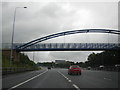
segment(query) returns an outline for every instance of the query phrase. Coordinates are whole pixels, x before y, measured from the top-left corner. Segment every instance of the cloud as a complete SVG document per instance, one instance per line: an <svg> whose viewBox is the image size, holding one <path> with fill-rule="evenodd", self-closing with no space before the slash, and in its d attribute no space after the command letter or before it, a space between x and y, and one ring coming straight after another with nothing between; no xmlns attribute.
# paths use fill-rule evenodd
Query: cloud
<svg viewBox="0 0 120 90"><path fill-rule="evenodd" d="M90 52L83 52L77 51L79 52L73 51L67 51L69 52L65 51L63 52L51 52L50 55L51 56L55 59L53 60L62 60L75 61L76 62L77 61L81 62L82 61L86 61L87 60L86 56L88 56L88 54L92 53Z"/></svg>
<svg viewBox="0 0 120 90"><path fill-rule="evenodd" d="M38 3L24 2L19 3L17 2L4 2L2 8L3 8L2 15L2 23L3 29L2 33L3 37L3 43L11 43L11 38L13 27L12 28L13 23L13 19L15 7L23 7L25 6L29 8L25 8L27 9L21 8L17 9L16 17L15 28L14 42L21 43L29 42L29 41L48 35L55 33L71 30L75 30L88 29L94 28L99 29L99 28L104 29L118 29L118 22L117 24L118 18L118 3L112 2L84 2L86 3L78 2L42 2ZM118 42L118 38L116 35L106 34L90 34L86 33L88 34L78 34L59 37L49 40L45 41L45 43L64 43L62 42L71 43L99 43L106 43L111 42L113 43ZM41 61L48 61L58 59L62 59L78 61L84 61L91 52L45 52L41 52L35 57L37 57L36 62ZM29 57L32 59L32 54L28 52Z"/></svg>
<svg viewBox="0 0 120 90"><path fill-rule="evenodd" d="M79 29L96 28L108 28L117 29L117 21L118 17L117 12L117 3L74 3L59 3L51 2L49 3L4 3L3 6L3 38L3 42L10 42L12 29L13 20L13 16L15 7L23 6L27 6L29 8L25 9L21 8L17 9L16 19L15 28L15 42L27 42L40 37L43 36L50 34L59 32L63 31ZM7 38L6 36L7 34Z"/></svg>
<svg viewBox="0 0 120 90"><path fill-rule="evenodd" d="M79 62L83 62L87 60L87 56L91 54L92 52L99 53L103 51L51 51L53 52L46 51L48 52L44 51L40 51L42 52L31 52L27 53L27 54L32 61L34 57L34 61L37 63L38 62L48 62L52 61L55 62L55 60L63 60L70 61ZM25 51L24 53L26 53Z"/></svg>

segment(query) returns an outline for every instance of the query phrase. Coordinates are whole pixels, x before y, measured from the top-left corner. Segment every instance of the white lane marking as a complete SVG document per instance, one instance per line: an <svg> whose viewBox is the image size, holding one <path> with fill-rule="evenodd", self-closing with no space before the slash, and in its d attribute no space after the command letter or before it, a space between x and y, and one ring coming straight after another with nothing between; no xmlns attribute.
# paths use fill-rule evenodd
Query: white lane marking
<svg viewBox="0 0 120 90"><path fill-rule="evenodd" d="M107 80L113 80L108 78L107 78L103 78Z"/></svg>
<svg viewBox="0 0 120 90"><path fill-rule="evenodd" d="M73 82L70 80L68 80L68 82Z"/></svg>
<svg viewBox="0 0 120 90"><path fill-rule="evenodd" d="M73 88L74 86L77 90L81 90L77 85L73 84Z"/></svg>
<svg viewBox="0 0 120 90"><path fill-rule="evenodd" d="M63 74L59 71L56 72L60 73L66 80L67 78L68 82L72 83L72 81L70 80ZM78 85L72 84L74 88L78 89L76 90L82 90L77 86Z"/></svg>
<svg viewBox="0 0 120 90"><path fill-rule="evenodd" d="M18 84L14 86L7 90L12 90L13 89L26 83L34 79L47 72L49 70L45 71L44 72L37 75L25 81Z"/></svg>
<svg viewBox="0 0 120 90"><path fill-rule="evenodd" d="M69 80L65 75L58 71L57 72L59 73L66 79L69 81Z"/></svg>

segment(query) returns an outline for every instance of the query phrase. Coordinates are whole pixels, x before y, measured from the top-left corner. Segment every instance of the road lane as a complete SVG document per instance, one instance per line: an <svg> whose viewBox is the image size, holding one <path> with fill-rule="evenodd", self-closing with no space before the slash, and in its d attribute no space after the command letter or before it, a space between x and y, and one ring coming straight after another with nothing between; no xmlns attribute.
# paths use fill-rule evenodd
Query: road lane
<svg viewBox="0 0 120 90"><path fill-rule="evenodd" d="M29 79L45 71L46 70L48 69L43 69L41 70L33 71L21 73L14 74L8 75L3 76L2 79L2 88L10 88L22 82L24 82L24 81Z"/></svg>
<svg viewBox="0 0 120 90"><path fill-rule="evenodd" d="M57 71L57 69L50 69L52 70L48 70L48 72L43 75L39 76L41 77L36 78L33 80L29 82L24 84L24 85L19 86L18 88L74 88L69 82L60 75Z"/></svg>
<svg viewBox="0 0 120 90"><path fill-rule="evenodd" d="M67 73L67 69L60 69L58 70L68 78L79 87L82 88L118 88L118 73L116 72L100 71L88 70L82 70L82 75L81 76L79 75L68 75Z"/></svg>
<svg viewBox="0 0 120 90"><path fill-rule="evenodd" d="M73 83L72 82L72 81L59 71L56 71L63 76L70 84L71 82L71 84L76 90L80 90L80 88L76 85Z"/></svg>
<svg viewBox="0 0 120 90"><path fill-rule="evenodd" d="M41 73L42 73L47 69L43 69L43 70L29 72L18 74L9 75L4 77L3 78L3 88L10 88L17 85L20 84L18 87L15 88L75 88L73 89L77 88L79 88L75 90L79 90L80 87L80 90L82 90L82 88L117 88L118 86L118 73L116 72L97 71L89 70L82 70L82 74L81 76L77 75L68 75L67 73L67 69L53 69L49 70L45 73L39 76L35 76ZM32 79L27 82L25 81L31 78L33 78L33 79ZM21 83L24 82L26 83L21 84L19 83ZM32 77L36 77L35 79Z"/></svg>
<svg viewBox="0 0 120 90"><path fill-rule="evenodd" d="M47 72L49 70L44 71L44 72L37 75L24 81L25 82L22 82L8 89L9 90L15 89L16 88L26 83L27 83L40 76Z"/></svg>
<svg viewBox="0 0 120 90"><path fill-rule="evenodd" d="M37 71L33 72L29 72L25 74L19 75L18 73L18 76L13 75L7 76L9 77L4 77L3 80L3 86L4 88L8 88L11 89L12 87L15 88L70 88L74 90L77 90L70 84L72 83L70 83L57 72L57 69L50 69L52 70L48 70L47 72L43 74L38 76L37 74L44 73L42 72L46 70ZM31 77L32 78L25 78L27 77ZM32 73L32 77L31 76ZM8 80L10 81L7 81Z"/></svg>

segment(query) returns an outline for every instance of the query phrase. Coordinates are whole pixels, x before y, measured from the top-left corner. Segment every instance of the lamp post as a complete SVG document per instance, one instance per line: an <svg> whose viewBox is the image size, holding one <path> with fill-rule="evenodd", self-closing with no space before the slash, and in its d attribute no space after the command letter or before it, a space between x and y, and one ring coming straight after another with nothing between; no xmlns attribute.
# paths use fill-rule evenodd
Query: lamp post
<svg viewBox="0 0 120 90"><path fill-rule="evenodd" d="M14 14L13 27L12 35L11 48L11 50L10 61L10 65L12 65L13 57L13 47L14 35L15 23L16 16L16 12L17 8L28 8L26 7L16 7L14 13Z"/></svg>

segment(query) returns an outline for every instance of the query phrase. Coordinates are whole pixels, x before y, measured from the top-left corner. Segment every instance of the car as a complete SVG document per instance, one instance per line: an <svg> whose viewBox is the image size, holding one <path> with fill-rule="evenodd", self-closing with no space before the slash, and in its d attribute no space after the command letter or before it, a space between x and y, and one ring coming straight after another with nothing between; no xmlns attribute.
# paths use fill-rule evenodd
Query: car
<svg viewBox="0 0 120 90"><path fill-rule="evenodd" d="M68 74L70 75L74 74L81 75L81 68L77 65L73 65L71 66L70 66L68 70Z"/></svg>
<svg viewBox="0 0 120 90"><path fill-rule="evenodd" d="M99 68L99 70L103 70L104 69L104 65L100 65Z"/></svg>
<svg viewBox="0 0 120 90"><path fill-rule="evenodd" d="M48 69L51 69L51 67L48 67Z"/></svg>
<svg viewBox="0 0 120 90"><path fill-rule="evenodd" d="M86 68L89 70L91 70L91 67Z"/></svg>

